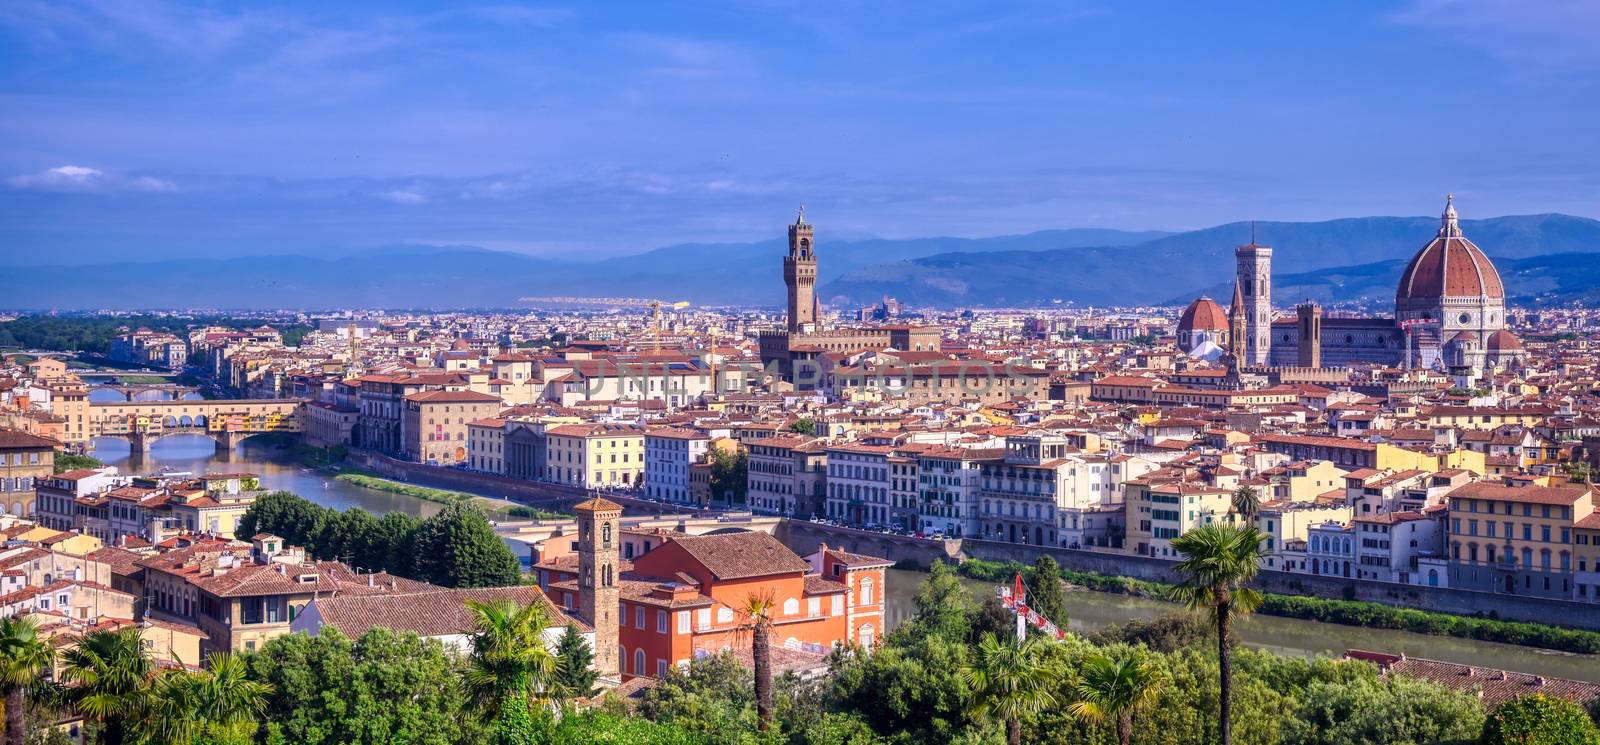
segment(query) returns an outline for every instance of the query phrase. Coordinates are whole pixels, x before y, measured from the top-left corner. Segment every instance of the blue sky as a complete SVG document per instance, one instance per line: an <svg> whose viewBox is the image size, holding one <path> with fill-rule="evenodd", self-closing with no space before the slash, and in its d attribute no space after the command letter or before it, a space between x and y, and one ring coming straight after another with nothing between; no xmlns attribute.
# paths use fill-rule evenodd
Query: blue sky
<svg viewBox="0 0 1600 745"><path fill-rule="evenodd" d="M1600 217L1600 4L1580 0L1279 3L1111 2L807 2L507 4L221 3L10 0L0 5L0 237L9 260L25 264L359 250L398 243L465 245L561 256L627 253L679 242L774 238L802 201L824 237L991 235L1070 227L1189 229L1245 218L1307 220L1373 214L1434 214L1452 190L1466 217L1558 211Z"/></svg>

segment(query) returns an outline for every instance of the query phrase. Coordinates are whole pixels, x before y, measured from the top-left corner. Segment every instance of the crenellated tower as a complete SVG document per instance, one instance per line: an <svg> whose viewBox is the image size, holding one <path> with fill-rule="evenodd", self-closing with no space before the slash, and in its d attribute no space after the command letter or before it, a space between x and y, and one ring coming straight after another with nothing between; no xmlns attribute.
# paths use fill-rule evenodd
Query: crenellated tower
<svg viewBox="0 0 1600 745"><path fill-rule="evenodd" d="M799 333L815 330L817 322L817 302L815 296L815 285L817 273L817 262L814 250L812 225L805 223L803 205L795 223L788 227L788 252L783 261L784 280L787 287L787 320L789 333Z"/></svg>

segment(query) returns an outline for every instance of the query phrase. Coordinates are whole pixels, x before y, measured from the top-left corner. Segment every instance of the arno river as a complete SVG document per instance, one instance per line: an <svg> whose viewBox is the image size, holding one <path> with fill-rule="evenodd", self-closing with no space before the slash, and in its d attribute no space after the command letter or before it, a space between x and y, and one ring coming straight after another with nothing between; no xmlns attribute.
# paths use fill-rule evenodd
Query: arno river
<svg viewBox="0 0 1600 745"><path fill-rule="evenodd" d="M1362 649L1499 668L1549 676L1600 682L1600 658L1507 645L1398 631L1361 628L1294 619L1255 615L1239 624L1239 635L1247 645L1289 655L1342 655L1346 649ZM195 434L157 440L148 454L133 460L126 440L98 439L94 456L129 473L152 473L164 468L174 472L249 472L259 474L265 488L293 491L317 503L342 510L356 506L380 514L396 510L423 517L439 511L440 505L414 498L355 486L298 466L284 451L247 442L228 454L216 453L212 440ZM1080 590L1068 594L1071 630L1088 631L1135 618L1149 618L1177 610L1177 606L1159 601ZM911 612L912 599L924 573L891 569L887 582L891 625L899 623ZM993 584L972 580L963 580L979 600L994 592Z"/></svg>

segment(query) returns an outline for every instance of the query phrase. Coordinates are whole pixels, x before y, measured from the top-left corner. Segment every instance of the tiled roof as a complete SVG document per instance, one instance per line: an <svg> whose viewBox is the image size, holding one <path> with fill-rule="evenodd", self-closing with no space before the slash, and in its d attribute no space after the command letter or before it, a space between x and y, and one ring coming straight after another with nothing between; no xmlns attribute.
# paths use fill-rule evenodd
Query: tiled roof
<svg viewBox="0 0 1600 745"><path fill-rule="evenodd" d="M317 599L313 603L324 624L333 626L353 638L374 627L413 632L423 637L471 633L475 617L466 604L469 600L484 602L509 600L520 605L539 604L552 625L577 625L580 631L592 630L588 624L565 613L536 586L523 586L463 589L439 589L418 593L366 596L347 596Z"/></svg>
<svg viewBox="0 0 1600 745"><path fill-rule="evenodd" d="M1446 495L1451 498L1466 498L1508 502L1521 502L1550 505L1572 505L1581 499L1594 497L1592 489L1586 485L1552 486L1534 486L1514 487L1491 482L1474 482L1454 489Z"/></svg>
<svg viewBox="0 0 1600 745"><path fill-rule="evenodd" d="M1422 679L1459 691L1479 690L1481 700L1490 708L1512 699L1539 693L1576 702L1582 705L1600 698L1600 684L1539 676L1490 668L1351 649L1346 656L1377 663L1385 675L1393 674Z"/></svg>
<svg viewBox="0 0 1600 745"><path fill-rule="evenodd" d="M806 573L811 569L810 565L769 534L757 532L743 532L728 534L680 537L672 540L719 579L724 580L787 573Z"/></svg>
<svg viewBox="0 0 1600 745"><path fill-rule="evenodd" d="M21 430L11 429L0 429L0 449L46 449L58 447L63 444L53 439L32 434Z"/></svg>

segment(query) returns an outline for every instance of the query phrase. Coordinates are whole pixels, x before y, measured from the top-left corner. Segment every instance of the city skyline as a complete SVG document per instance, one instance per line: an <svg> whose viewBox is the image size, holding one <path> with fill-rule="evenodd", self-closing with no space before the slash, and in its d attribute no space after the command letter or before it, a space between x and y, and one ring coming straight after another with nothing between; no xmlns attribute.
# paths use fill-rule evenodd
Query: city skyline
<svg viewBox="0 0 1600 745"><path fill-rule="evenodd" d="M1221 12L1178 7L1138 15L1109 4L1017 7L1001 15L949 6L853 9L705 6L669 13L653 7L472 6L454 10L341 8L12 3L0 15L4 151L0 158L0 239L65 263L349 251L391 244L466 245L552 256L628 254L675 243L761 240L800 201L827 217L832 240L868 237L991 236L1070 227L1183 230L1240 220L1303 220L1418 213L1452 190L1481 216L1557 212L1596 217L1595 142L1596 10L1574 2L1530 9L1490 1L1286 8L1265 4Z"/></svg>

